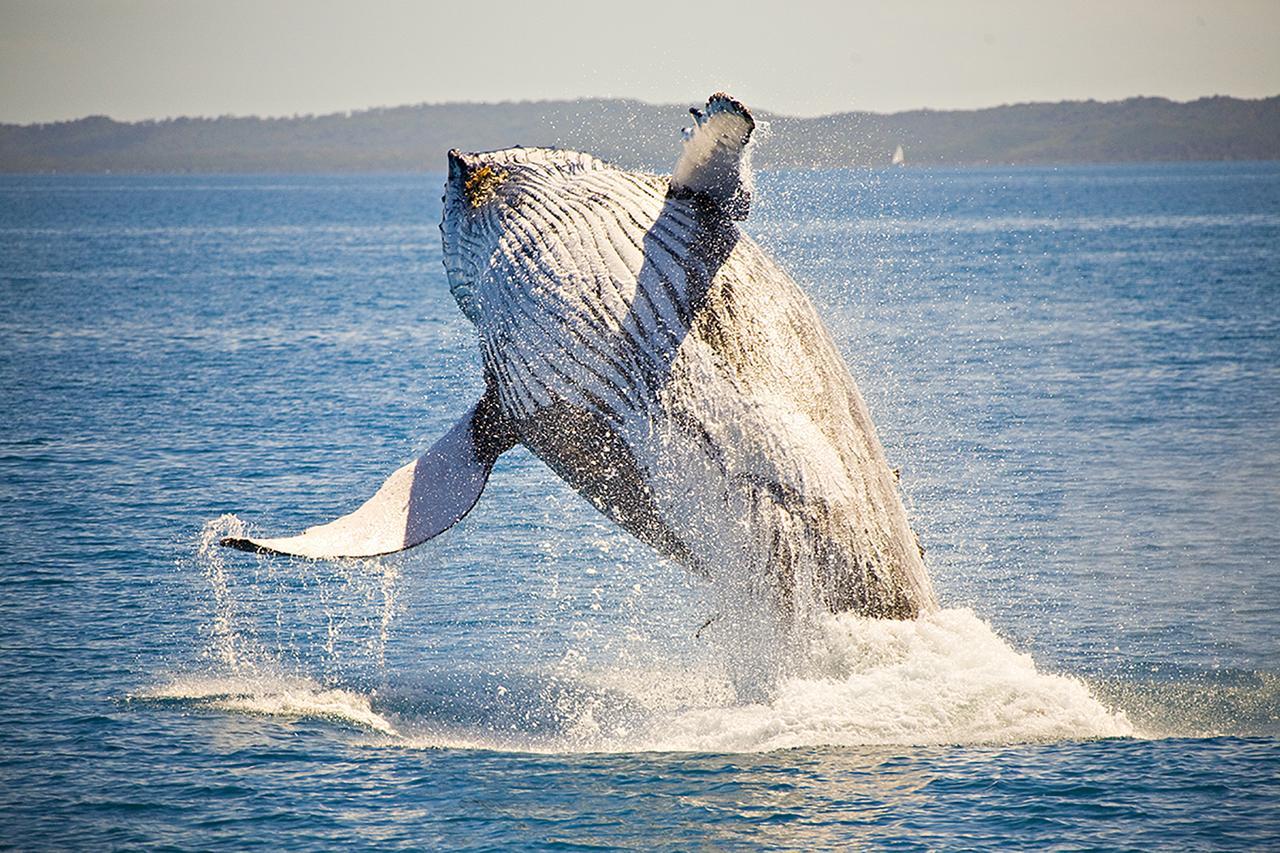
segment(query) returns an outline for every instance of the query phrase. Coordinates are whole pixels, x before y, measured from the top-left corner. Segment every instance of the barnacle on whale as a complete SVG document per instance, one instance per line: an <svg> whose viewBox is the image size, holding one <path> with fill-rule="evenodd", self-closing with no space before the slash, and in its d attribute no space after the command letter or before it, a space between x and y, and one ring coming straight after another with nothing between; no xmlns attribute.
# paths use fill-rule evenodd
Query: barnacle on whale
<svg viewBox="0 0 1280 853"><path fill-rule="evenodd" d="M474 209L482 206L493 198L497 189L506 179L508 175L505 171L497 170L487 165L483 165L470 173L465 182L464 189L468 201Z"/></svg>

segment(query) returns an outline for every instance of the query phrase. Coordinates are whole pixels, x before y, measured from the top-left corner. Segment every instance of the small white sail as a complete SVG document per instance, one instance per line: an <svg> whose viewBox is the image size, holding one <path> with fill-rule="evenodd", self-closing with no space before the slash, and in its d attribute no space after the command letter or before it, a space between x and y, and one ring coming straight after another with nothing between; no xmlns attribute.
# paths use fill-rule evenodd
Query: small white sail
<svg viewBox="0 0 1280 853"><path fill-rule="evenodd" d="M905 166L905 158L903 146L898 145L892 155L891 164L894 166Z"/></svg>

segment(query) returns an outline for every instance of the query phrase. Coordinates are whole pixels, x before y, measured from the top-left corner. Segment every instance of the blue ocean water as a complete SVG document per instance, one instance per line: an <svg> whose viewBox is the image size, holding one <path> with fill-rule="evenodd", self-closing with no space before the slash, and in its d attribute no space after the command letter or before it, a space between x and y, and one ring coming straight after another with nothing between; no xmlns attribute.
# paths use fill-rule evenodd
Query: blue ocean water
<svg viewBox="0 0 1280 853"><path fill-rule="evenodd" d="M477 509L454 529L409 554L377 561L311 564L221 551L211 541L236 525L287 532L347 511L447 427L480 392L473 332L448 295L439 259L440 176L0 177L0 847L529 847L1270 848L1280 841L1280 163L1086 168L800 172L763 175L749 230L808 288L859 381L902 482L944 610L915 624L833 618L797 666L758 697L739 697L726 662L743 659L735 626L713 621L715 593L622 534L520 448L503 457Z"/></svg>

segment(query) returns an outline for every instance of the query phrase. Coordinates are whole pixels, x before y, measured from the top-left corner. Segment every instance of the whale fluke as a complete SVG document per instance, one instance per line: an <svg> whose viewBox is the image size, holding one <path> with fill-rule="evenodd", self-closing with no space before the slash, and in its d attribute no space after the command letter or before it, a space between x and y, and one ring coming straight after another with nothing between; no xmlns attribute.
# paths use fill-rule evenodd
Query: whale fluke
<svg viewBox="0 0 1280 853"><path fill-rule="evenodd" d="M710 200L720 207L731 219L740 220L748 218L752 188L748 149L755 122L748 109L735 99L725 93L716 93L709 98L705 111L691 109L696 125L685 130L684 148L671 177L671 189L677 196L690 195Z"/></svg>
<svg viewBox="0 0 1280 853"><path fill-rule="evenodd" d="M488 393L422 456L398 469L382 484L377 493L353 512L325 524L314 526L294 536L271 538L224 538L218 544L250 552L299 556L311 559L372 557L397 552L419 544L443 532L467 514L479 498L497 456L514 445L515 437L499 414L495 393Z"/></svg>

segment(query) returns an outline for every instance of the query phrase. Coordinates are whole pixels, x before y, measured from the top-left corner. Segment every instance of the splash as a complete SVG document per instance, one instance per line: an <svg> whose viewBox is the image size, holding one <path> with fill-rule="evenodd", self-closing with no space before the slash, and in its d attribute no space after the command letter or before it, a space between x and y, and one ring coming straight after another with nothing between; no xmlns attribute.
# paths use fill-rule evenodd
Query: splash
<svg viewBox="0 0 1280 853"><path fill-rule="evenodd" d="M217 544L223 538L245 536L245 525L236 515L226 514L204 524L195 553L210 611L204 631L207 644L201 655L208 665L202 671L171 676L160 685L135 692L128 698L143 701L173 701L230 712L273 717L323 719L390 736L397 734L392 722L372 708L374 693L340 686L343 675L355 670L385 669L385 652L396 606L398 569L370 560L320 564L297 561L227 562L228 551ZM320 680L307 673L318 671L324 674Z"/></svg>
<svg viewBox="0 0 1280 853"><path fill-rule="evenodd" d="M198 550L211 603L207 654L213 671L179 676L137 698L180 701L237 713L335 721L384 735L377 743L410 748L487 749L536 753L701 752L758 752L802 747L1018 743L1133 736L1137 733L1124 712L1111 710L1080 679L1041 671L969 609L945 609L906 622L821 613L783 643L770 630L747 630L748 615L727 608L689 643L657 642L636 629L648 618L640 611L622 637L575 633L561 657L552 663L515 660L489 672L388 673L385 654L394 623L398 571L376 562L322 563L263 560L250 569L224 563L217 538L244 532L235 516L224 516L206 525ZM351 685L381 683L376 692Z"/></svg>
<svg viewBox="0 0 1280 853"><path fill-rule="evenodd" d="M388 735L396 734L395 728L387 718L373 710L370 696L354 691L338 688L327 688L310 679L300 677L263 675L254 677L220 677L180 676L164 685L135 693L131 698L138 700L163 701L181 701L222 710L257 715L296 718L318 718L342 723Z"/></svg>
<svg viewBox="0 0 1280 853"><path fill-rule="evenodd" d="M1002 744L1135 736L1135 731L1123 712L1108 710L1079 679L1039 671L1030 656L1017 652L968 609L948 609L911 621L875 620L843 615L828 618L810 644L809 657L796 674L782 677L766 701L738 702L730 673L718 668L625 671L611 668L583 672L575 682L560 682L553 696L534 699L547 707L548 723L522 732L451 731L426 721L404 722L404 744L419 747L483 748L535 752L758 752L801 747L960 744Z"/></svg>
<svg viewBox="0 0 1280 853"><path fill-rule="evenodd" d="M748 753L807 747L839 747L1004 744L1135 736L1136 732L1123 712L1108 710L1078 678L1039 672L1028 655L1016 652L970 610L953 608L913 621L882 621L840 616L827 621L807 673L782 680L768 701L739 703L729 673L719 667L621 668L587 669L572 679L557 671L533 676L521 687L471 685L477 697L453 697L474 711L467 720L412 699L325 685L307 677L261 674L249 676L179 676L159 687L134 695L138 699L185 702L235 713L331 721L384 735L375 745L425 749L479 749L550 754L668 752Z"/></svg>
<svg viewBox="0 0 1280 853"><path fill-rule="evenodd" d="M204 524L197 545L195 562L203 578L209 614L204 630L207 645L201 654L216 674L228 677L255 677L293 671L304 674L318 670L326 683L333 683L354 671L385 671L387 649L398 602L399 569L393 564L371 559L318 563L306 561L264 559L227 563L228 550L217 545L222 538L245 536L245 523L228 513Z"/></svg>
<svg viewBox="0 0 1280 853"><path fill-rule="evenodd" d="M241 645L243 641L236 629L237 620L231 580L225 560L225 551L217 545L224 536L244 536L244 523L233 514L225 514L204 525L198 542L197 557L213 598L213 612L209 628L210 646L206 654L233 671L239 670L242 665Z"/></svg>
<svg viewBox="0 0 1280 853"><path fill-rule="evenodd" d="M1107 710L1079 679L1038 671L1029 655L1016 652L984 622L967 609L943 610L913 621L871 620L844 615L826 620L813 643L808 671L784 679L769 702L733 708L692 709L675 715L658 727L650 747L724 751L755 751L819 745L836 746L1007 743L1131 736L1135 733L1124 714Z"/></svg>

